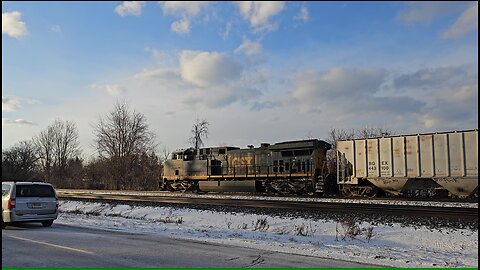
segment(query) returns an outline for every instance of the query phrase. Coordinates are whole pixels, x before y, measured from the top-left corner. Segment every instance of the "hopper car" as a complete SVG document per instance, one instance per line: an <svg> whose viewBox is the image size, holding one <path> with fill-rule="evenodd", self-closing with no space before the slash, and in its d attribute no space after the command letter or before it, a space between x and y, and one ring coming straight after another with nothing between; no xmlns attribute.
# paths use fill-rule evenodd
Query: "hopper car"
<svg viewBox="0 0 480 270"><path fill-rule="evenodd" d="M346 195L364 195L375 194L377 189L390 194L411 194L418 197L423 192L436 193L461 197L478 196L478 129L471 130L418 134L389 136L361 139L343 140L337 141L337 182L342 192Z"/></svg>

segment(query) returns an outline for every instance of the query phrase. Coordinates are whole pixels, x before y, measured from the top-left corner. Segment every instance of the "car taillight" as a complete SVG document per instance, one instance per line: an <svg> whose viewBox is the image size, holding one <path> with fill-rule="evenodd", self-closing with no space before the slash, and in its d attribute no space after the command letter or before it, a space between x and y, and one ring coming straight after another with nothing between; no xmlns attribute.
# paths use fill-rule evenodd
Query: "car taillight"
<svg viewBox="0 0 480 270"><path fill-rule="evenodd" d="M10 198L8 202L8 209L12 209L15 208L16 202L15 198Z"/></svg>

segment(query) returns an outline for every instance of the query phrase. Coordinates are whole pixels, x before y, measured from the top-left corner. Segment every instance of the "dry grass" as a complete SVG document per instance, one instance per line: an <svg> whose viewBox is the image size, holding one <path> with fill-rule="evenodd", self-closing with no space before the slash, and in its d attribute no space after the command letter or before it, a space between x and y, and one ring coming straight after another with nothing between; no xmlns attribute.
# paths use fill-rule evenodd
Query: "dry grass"
<svg viewBox="0 0 480 270"><path fill-rule="evenodd" d="M303 224L298 226L296 224L293 231L295 235L300 236L312 236L314 235L316 231L311 224L307 225Z"/></svg>
<svg viewBox="0 0 480 270"><path fill-rule="evenodd" d="M268 230L270 226L269 225L266 217L262 218L257 219L255 222L252 222L252 230L255 231L262 231L264 232Z"/></svg>
<svg viewBox="0 0 480 270"><path fill-rule="evenodd" d="M345 241L347 238L352 239L358 239L357 237L361 235L364 235L367 242L371 242L370 241L375 234L374 231L374 227L370 226L362 229L355 219L351 218L347 218L347 219L341 222L340 223L341 230L340 230L337 222L336 231L336 236L335 240L338 241L340 236L340 238Z"/></svg>

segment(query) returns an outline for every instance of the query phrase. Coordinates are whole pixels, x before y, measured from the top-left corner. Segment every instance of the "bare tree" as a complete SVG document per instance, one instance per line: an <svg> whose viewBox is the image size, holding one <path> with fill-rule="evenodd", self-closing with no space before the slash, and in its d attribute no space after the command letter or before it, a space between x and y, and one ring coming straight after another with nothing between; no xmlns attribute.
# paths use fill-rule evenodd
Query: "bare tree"
<svg viewBox="0 0 480 270"><path fill-rule="evenodd" d="M99 121L94 128L94 133L96 137L95 141L98 153L102 156L107 158L114 157L120 158L145 152L153 151L156 146L154 133L149 130L146 118L143 114L133 111L131 111L126 103L116 103L113 110L105 117L100 117Z"/></svg>
<svg viewBox="0 0 480 270"><path fill-rule="evenodd" d="M54 161L56 166L60 171L64 171L67 166L70 159L78 158L76 157L80 154L78 138L79 137L77 128L74 122L68 121L61 121L57 120L51 125L54 131L54 153L53 151Z"/></svg>
<svg viewBox="0 0 480 270"><path fill-rule="evenodd" d="M393 134L393 131L387 128L382 128L370 127L366 126L357 130L357 134L356 138L368 138L375 137L388 136Z"/></svg>
<svg viewBox="0 0 480 270"><path fill-rule="evenodd" d="M40 132L40 134L33 138L33 140L38 150L40 161L42 168L47 180L50 180L51 176L51 172L53 164L54 141L55 137L53 127L49 126L44 130Z"/></svg>
<svg viewBox="0 0 480 270"><path fill-rule="evenodd" d="M162 150L161 157L160 155L160 160L162 164L167 160L168 160L169 157L171 153L171 151L170 151L165 147L163 147Z"/></svg>
<svg viewBox="0 0 480 270"><path fill-rule="evenodd" d="M206 119L201 120L197 118L193 126L192 125L191 135L192 135L189 140L193 147L198 150L203 144L203 138L208 138L208 129L209 123Z"/></svg>
<svg viewBox="0 0 480 270"><path fill-rule="evenodd" d="M334 160L336 157L336 144L338 140L354 139L355 135L355 130L353 129L337 129L333 128L329 131L326 142L327 141L331 146L331 151L330 149L327 153L327 159L330 160Z"/></svg>
<svg viewBox="0 0 480 270"><path fill-rule="evenodd" d="M144 182L155 183L151 186L156 186L159 176L160 168L151 169L157 173L151 173L150 169L156 166L159 166L157 157L154 153L156 146L154 133L149 130L146 117L141 113L130 110L127 104L117 102L111 112L105 117L100 117L99 121L94 127L95 141L97 150L101 158L103 165L109 167L100 171L109 174L104 176L106 182L112 182L111 187L118 189L125 189L130 188L139 189Z"/></svg>
<svg viewBox="0 0 480 270"><path fill-rule="evenodd" d="M353 139L355 136L355 130L353 129L338 129L332 128L329 132L328 134L327 141L330 144L334 147L337 141L340 140Z"/></svg>
<svg viewBox="0 0 480 270"><path fill-rule="evenodd" d="M34 143L31 141L21 141L9 149L2 152L2 179L7 180L29 180L35 178L37 173L37 160L38 162L37 150Z"/></svg>
<svg viewBox="0 0 480 270"><path fill-rule="evenodd" d="M52 168L55 170L57 178L65 178L67 169L71 159L77 159L80 153L78 137L79 138L78 130L74 122L68 121L56 120L37 136L33 138L38 151L42 166L48 180L50 180L52 173Z"/></svg>

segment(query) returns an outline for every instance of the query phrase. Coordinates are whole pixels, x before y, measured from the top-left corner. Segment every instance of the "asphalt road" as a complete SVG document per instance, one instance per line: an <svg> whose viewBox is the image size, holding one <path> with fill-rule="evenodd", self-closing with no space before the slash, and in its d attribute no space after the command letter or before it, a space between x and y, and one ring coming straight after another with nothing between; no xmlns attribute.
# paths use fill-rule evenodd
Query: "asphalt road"
<svg viewBox="0 0 480 270"><path fill-rule="evenodd" d="M75 226L68 226L56 224L49 228L44 228L38 223L29 223L10 226L2 231L2 267L145 267L190 267L234 267L238 268L251 267L281 267L285 268L336 267L348 268L353 267L374 267L376 266L313 257L296 255L238 247L167 238L166 237L89 229Z"/></svg>

